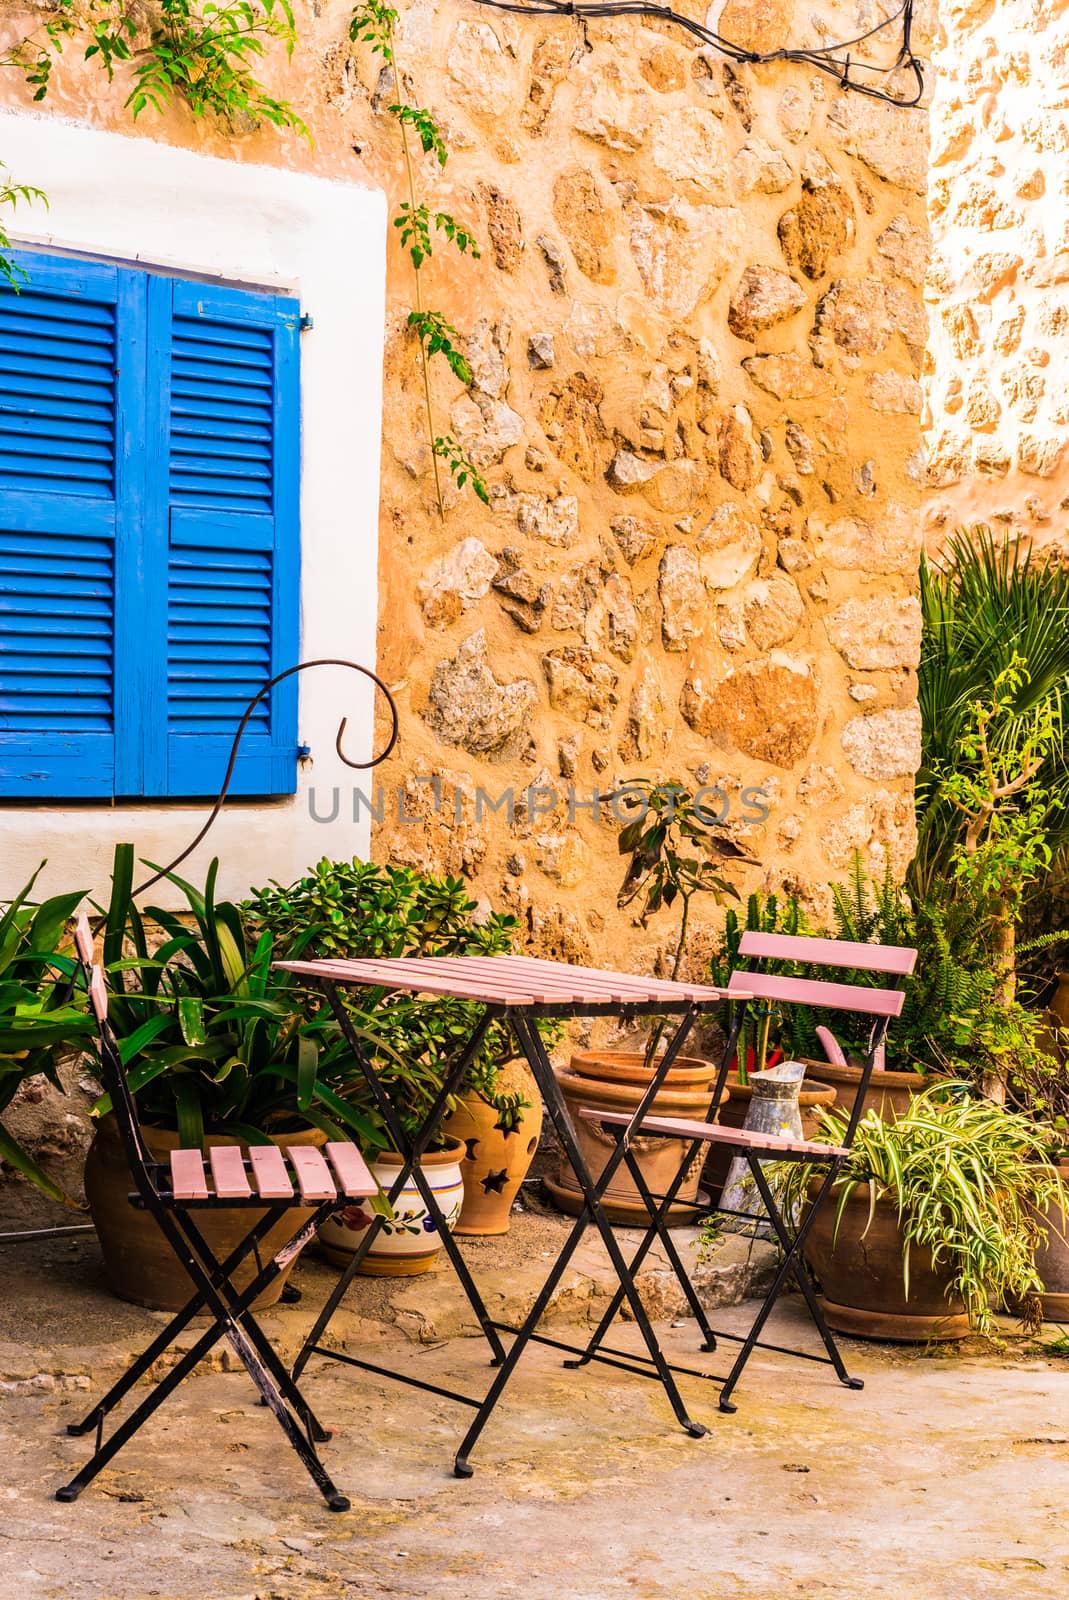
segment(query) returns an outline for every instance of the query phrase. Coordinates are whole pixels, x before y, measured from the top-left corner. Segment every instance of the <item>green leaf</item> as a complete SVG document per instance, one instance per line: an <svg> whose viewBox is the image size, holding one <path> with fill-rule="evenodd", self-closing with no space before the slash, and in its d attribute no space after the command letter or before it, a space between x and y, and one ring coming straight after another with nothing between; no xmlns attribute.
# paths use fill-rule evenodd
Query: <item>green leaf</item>
<svg viewBox="0 0 1069 1600"><path fill-rule="evenodd" d="M205 1024L203 1000L197 996L185 996L178 999L177 1009L181 1033L188 1045L203 1045L207 1039Z"/></svg>
<svg viewBox="0 0 1069 1600"><path fill-rule="evenodd" d="M173 1089L177 1116L177 1123L180 1147L186 1149L204 1149L204 1124L199 1092L193 1077L175 1077Z"/></svg>
<svg viewBox="0 0 1069 1600"><path fill-rule="evenodd" d="M319 1052L314 1040L306 1036L298 1038L297 1105L300 1112L306 1112L312 1103L315 1094Z"/></svg>

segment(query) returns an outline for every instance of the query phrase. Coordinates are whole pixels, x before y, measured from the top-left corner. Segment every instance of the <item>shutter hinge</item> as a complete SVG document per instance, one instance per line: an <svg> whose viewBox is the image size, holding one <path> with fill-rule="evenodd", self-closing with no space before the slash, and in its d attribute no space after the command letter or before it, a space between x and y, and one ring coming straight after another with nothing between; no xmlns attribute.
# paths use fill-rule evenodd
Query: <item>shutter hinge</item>
<svg viewBox="0 0 1069 1600"><path fill-rule="evenodd" d="M298 744L296 751L296 755L299 760L303 760L308 759L311 755L311 746L307 744Z"/></svg>
<svg viewBox="0 0 1069 1600"><path fill-rule="evenodd" d="M314 318L309 314L305 314L300 317L298 325L299 332L304 332L311 331L314 327Z"/></svg>

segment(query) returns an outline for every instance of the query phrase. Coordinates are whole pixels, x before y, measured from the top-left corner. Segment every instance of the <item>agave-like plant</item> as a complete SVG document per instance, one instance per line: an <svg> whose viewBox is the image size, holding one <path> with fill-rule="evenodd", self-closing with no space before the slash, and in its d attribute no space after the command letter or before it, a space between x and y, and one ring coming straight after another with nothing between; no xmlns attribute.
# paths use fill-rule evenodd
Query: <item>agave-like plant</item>
<svg viewBox="0 0 1069 1600"><path fill-rule="evenodd" d="M1027 1307L1044 1287L1035 1267L1035 1249L1047 1237L1041 1215L1066 1204L1065 1184L1049 1157L1048 1135L1033 1119L972 1095L965 1084L946 1083L916 1096L897 1120L884 1120L871 1110L858 1124L851 1150L834 1184L836 1237L848 1198L860 1188L868 1188L870 1226L878 1200L887 1199L897 1208L903 1244L903 1280L908 1299L911 1249L927 1246L935 1264L949 1268L948 1299L963 1299L972 1327L983 1334L993 1329L992 1307L1013 1303ZM817 1168L784 1163L768 1169L790 1214L798 1213ZM841 1145L847 1129L847 1115L833 1110L822 1112L818 1141Z"/></svg>
<svg viewBox="0 0 1069 1600"><path fill-rule="evenodd" d="M349 1092L358 1073L334 1017L290 975L272 968L277 953L271 933L251 934L239 906L215 897L219 860L210 863L202 890L171 872L167 877L187 901L183 915L158 907L137 908L132 891L134 847L122 843L115 852L111 898L104 923L102 949L109 999L109 1017L143 1122L179 1131L184 1147L200 1147L207 1131L235 1135L250 1143L267 1143L270 1134L312 1124L336 1139L356 1135L369 1150L386 1143L377 1127L353 1102ZM378 1047L362 1016L354 1016L356 1031ZM303 946L298 936L284 953L297 958ZM97 1116L111 1109L106 1095L93 1108Z"/></svg>
<svg viewBox="0 0 1069 1600"><path fill-rule="evenodd" d="M75 961L61 947L67 925L83 897L83 890L55 896L37 905L30 900L41 866L0 917L0 1158L52 1198L69 1203L74 1202L4 1124L3 1118L21 1085L29 1078L43 1073L56 1088L63 1089L56 1070L56 1050L88 1041L96 1030L83 1001L74 991Z"/></svg>
<svg viewBox="0 0 1069 1600"><path fill-rule="evenodd" d="M1063 713L1069 690L1069 569L1037 557L1021 536L1003 540L981 525L954 535L937 563L922 562L919 583L924 629L917 691L922 718L922 759L916 786L918 846L910 884L926 893L951 871L955 852L964 842L970 821L956 802L948 778L955 774L980 775L980 757L968 754L978 705L998 704L999 715L988 731L992 754L1006 761L1029 747L1043 729L1044 758L1027 783L1029 800L1042 799L1041 827L1052 856L1069 847L1069 739ZM1008 683L1012 693L999 692Z"/></svg>

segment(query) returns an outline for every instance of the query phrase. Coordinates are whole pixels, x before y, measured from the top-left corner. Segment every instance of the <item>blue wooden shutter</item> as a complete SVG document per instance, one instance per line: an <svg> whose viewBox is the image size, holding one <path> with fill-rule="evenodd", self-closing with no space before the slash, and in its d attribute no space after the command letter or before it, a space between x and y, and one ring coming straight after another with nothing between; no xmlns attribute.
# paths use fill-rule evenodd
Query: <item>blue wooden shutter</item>
<svg viewBox="0 0 1069 1600"><path fill-rule="evenodd" d="M117 722L121 722L127 661L117 636L124 630L122 568L140 502L137 419L143 387L144 322L136 275L108 266L20 253L16 259L32 277L20 293L0 287L0 795L23 798L86 797L114 794L117 775Z"/></svg>
<svg viewBox="0 0 1069 1600"><path fill-rule="evenodd" d="M213 796L222 782L233 737L248 700L274 675L298 659L299 569L299 486L298 303L294 300L176 280L153 279L149 286L150 380L164 449L159 471L149 468L151 517L167 527L157 572L167 627L160 690L165 699L166 716L146 730L144 794ZM267 795L293 792L296 786L297 684L290 678L260 706L244 732L230 793Z"/></svg>

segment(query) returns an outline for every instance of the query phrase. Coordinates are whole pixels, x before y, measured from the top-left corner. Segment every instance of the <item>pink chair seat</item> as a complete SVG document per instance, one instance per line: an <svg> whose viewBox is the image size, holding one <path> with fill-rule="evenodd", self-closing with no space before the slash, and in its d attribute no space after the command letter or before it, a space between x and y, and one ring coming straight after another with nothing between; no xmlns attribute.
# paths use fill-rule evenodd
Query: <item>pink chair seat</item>
<svg viewBox="0 0 1069 1600"><path fill-rule="evenodd" d="M788 1153L793 1156L802 1155L819 1158L844 1157L849 1153L845 1148L816 1142L783 1138L767 1134L759 1134L700 1121L666 1117L646 1116L637 1131L643 1134L662 1134L687 1139L733 1146L737 1148ZM579 1114L582 1119L617 1126L627 1126L632 1119L629 1113L605 1112L589 1108L581 1108Z"/></svg>

